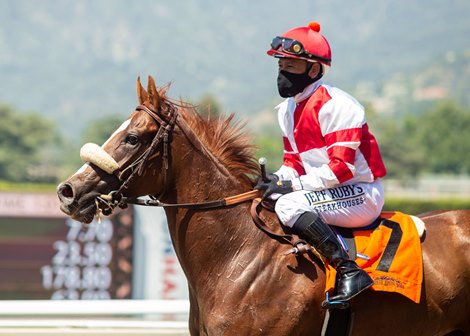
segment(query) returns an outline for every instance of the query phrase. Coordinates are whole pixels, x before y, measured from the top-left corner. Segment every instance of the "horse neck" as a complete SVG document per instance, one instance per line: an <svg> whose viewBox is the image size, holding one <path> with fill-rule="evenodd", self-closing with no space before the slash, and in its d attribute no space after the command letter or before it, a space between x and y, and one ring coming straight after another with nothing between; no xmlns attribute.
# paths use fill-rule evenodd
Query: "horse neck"
<svg viewBox="0 0 470 336"><path fill-rule="evenodd" d="M170 234L180 262L191 285L197 287L197 283L203 283L223 268L228 266L227 260L235 262L237 251L250 239L254 239L260 233L256 230L249 213L248 203L232 207L212 210L202 210L194 211L183 209L166 209ZM167 196L171 202L182 203L195 203L219 199L246 191L246 187L239 182L223 167L217 161L200 143L195 145L182 136L174 139L172 146L176 152L172 152L172 167L174 175L174 187ZM248 244L252 246L257 244Z"/></svg>
<svg viewBox="0 0 470 336"><path fill-rule="evenodd" d="M175 138L172 147L175 151L172 155L175 191L177 191L175 200L179 203L183 203L200 202L222 198L238 193L247 191L245 186L233 176L230 172L210 151L198 138L196 134L184 123L180 127L183 133Z"/></svg>

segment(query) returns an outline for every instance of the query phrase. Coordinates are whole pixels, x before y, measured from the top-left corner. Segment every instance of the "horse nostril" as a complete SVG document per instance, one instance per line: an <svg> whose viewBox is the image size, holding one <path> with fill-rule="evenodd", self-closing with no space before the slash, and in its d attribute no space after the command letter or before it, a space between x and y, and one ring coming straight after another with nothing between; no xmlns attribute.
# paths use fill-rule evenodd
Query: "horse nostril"
<svg viewBox="0 0 470 336"><path fill-rule="evenodd" d="M63 185L59 186L58 191L59 196L63 197L64 198L73 198L74 195L72 187L68 184L61 184Z"/></svg>

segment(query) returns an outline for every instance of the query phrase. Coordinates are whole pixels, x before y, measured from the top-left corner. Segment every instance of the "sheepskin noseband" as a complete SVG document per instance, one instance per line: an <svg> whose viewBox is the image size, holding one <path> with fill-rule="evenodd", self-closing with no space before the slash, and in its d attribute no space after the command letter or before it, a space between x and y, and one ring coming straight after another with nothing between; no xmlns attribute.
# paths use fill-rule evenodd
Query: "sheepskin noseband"
<svg viewBox="0 0 470 336"><path fill-rule="evenodd" d="M80 151L80 156L83 162L87 162L91 163L95 165L109 174L113 174L117 170L119 169L119 164L106 152L105 152L103 148L96 144L92 143L87 143L83 145Z"/></svg>

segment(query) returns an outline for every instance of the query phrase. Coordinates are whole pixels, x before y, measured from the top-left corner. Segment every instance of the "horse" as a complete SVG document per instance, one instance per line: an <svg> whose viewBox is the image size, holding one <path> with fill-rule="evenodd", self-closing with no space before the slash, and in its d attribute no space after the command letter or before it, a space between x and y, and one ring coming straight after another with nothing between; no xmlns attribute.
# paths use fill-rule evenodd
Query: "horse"
<svg viewBox="0 0 470 336"><path fill-rule="evenodd" d="M165 208L169 230L174 248L188 283L190 307L188 326L191 335L321 335L326 312L321 306L325 293L325 267L314 253L283 255L287 247L253 225L249 202L202 209L176 205L208 202L252 190L260 169L254 156L255 152L250 136L240 121L235 121L233 116L201 117L190 104L170 99L167 95L167 86L158 88L150 75L146 91L137 78L138 107L96 152L98 160L89 153L84 157L88 161L74 174L56 187L61 210L70 217L84 223L90 223L97 213L110 214L120 199L151 195L150 200L155 200ZM424 278L420 303L416 303L398 294L368 290L352 299L354 318L351 335L470 335L470 210L429 212L419 217L426 223L426 235L422 242ZM281 227L274 213L269 213L263 217L269 227Z"/></svg>

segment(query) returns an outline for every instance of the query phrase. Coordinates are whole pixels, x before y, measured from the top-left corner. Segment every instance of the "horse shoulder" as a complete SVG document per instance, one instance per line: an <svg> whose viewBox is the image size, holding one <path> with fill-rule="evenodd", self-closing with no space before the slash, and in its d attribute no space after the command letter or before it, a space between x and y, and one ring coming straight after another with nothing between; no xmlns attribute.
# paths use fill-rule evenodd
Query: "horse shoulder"
<svg viewBox="0 0 470 336"><path fill-rule="evenodd" d="M292 247L287 244L283 244L260 231L254 231L246 240L243 247L238 251L236 257L231 259L221 270L217 281L213 281L212 295L213 299L206 308L200 307L205 311L203 320L208 334L222 334L229 330L243 335L252 333L270 335L306 335L320 333L324 314L321 308L321 302L324 296L325 275L318 259L312 253L301 256L283 254ZM264 218L269 226L276 230L280 230L279 224L276 217L270 214L264 214Z"/></svg>

